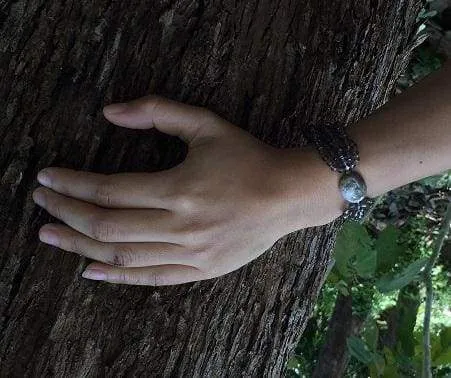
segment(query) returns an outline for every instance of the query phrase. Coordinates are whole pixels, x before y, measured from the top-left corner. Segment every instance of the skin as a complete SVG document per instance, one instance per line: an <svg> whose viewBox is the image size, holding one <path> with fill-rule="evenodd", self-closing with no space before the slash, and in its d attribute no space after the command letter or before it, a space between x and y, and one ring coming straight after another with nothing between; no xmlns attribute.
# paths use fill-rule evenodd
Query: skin
<svg viewBox="0 0 451 378"><path fill-rule="evenodd" d="M129 102L104 107L104 117L117 126L139 129L155 127L162 132L179 137L188 144L188 155L182 163L171 169L152 173L121 173L108 175L48 166L37 174L41 186L33 192L33 201L64 223L47 223L38 232L41 241L95 260L81 275L85 278L115 283L158 286L178 284L217 277L235 270L253 260L270 248L281 237L298 229L326 224L341 215L344 205L337 186L339 176L330 170L313 149L279 149L268 145L204 108L190 106L155 96L150 96ZM367 182L369 196L376 196L396 187L450 168L451 122L451 88L445 81L451 79L451 71L448 65L441 73L433 75L421 84L395 99L368 118L349 129L350 135L359 145L361 159L358 169Z"/></svg>

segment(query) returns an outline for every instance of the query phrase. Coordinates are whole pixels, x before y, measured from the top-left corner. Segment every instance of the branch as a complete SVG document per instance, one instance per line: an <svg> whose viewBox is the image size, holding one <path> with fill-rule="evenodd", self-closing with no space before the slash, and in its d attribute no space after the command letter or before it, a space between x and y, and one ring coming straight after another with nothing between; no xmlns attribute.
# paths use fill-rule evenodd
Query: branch
<svg viewBox="0 0 451 378"><path fill-rule="evenodd" d="M430 257L424 271L424 280L426 288L426 298L424 319L423 326L423 346L424 350L423 363L423 369L422 378L432 378L431 365L430 327L430 323L433 297L432 276L432 270L439 257L441 249L446 238L451 222L451 202L449 202L442 226L439 232L434 251Z"/></svg>

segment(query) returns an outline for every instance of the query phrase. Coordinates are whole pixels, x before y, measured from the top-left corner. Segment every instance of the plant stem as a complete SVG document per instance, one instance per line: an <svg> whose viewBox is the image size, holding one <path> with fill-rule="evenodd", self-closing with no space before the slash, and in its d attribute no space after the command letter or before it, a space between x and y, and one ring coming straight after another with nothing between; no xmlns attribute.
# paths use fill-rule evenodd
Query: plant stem
<svg viewBox="0 0 451 378"><path fill-rule="evenodd" d="M432 378L431 363L430 329L430 324L433 298L432 275L432 270L438 259L442 247L448 233L451 222L451 203L449 201L442 226L439 232L438 239L437 237L435 248L426 265L424 273L424 280L426 288L426 297L424 318L423 327L423 346L424 350L423 363L423 369L422 378Z"/></svg>

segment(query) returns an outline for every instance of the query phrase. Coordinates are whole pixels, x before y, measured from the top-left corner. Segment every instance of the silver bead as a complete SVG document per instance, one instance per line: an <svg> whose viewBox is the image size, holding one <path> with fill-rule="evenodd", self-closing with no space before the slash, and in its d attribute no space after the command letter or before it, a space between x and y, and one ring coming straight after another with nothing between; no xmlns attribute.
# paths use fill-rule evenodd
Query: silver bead
<svg viewBox="0 0 451 378"><path fill-rule="evenodd" d="M353 203L357 203L361 201L366 195L367 188L364 180L361 175L354 171L346 171L341 177L339 181L339 188L343 198L348 202Z"/></svg>

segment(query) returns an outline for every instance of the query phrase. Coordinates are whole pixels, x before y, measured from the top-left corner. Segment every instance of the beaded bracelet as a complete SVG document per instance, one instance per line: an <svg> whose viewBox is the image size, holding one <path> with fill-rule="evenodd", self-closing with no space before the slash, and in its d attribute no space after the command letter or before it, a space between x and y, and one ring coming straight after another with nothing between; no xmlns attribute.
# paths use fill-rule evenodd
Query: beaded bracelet
<svg viewBox="0 0 451 378"><path fill-rule="evenodd" d="M367 188L366 184L362 176L354 170L359 161L359 155L356 143L348 136L343 127L335 124L323 124L309 127L307 140L315 146L322 158L332 170L341 174L338 185L341 194L347 205L343 214L343 220L351 219L357 221L362 221L369 212L374 204L374 200L366 196Z"/></svg>

